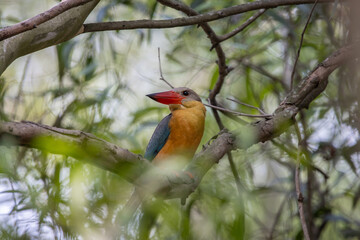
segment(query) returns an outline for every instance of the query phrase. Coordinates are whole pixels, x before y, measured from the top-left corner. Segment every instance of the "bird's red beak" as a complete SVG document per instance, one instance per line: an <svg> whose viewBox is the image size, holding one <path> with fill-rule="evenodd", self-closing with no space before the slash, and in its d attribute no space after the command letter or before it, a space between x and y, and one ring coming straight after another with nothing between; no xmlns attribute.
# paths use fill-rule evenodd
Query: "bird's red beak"
<svg viewBox="0 0 360 240"><path fill-rule="evenodd" d="M170 104L181 104L181 102L185 97L174 91L170 90L171 91L168 91L156 93L145 95L147 96L154 100L163 104L169 105Z"/></svg>

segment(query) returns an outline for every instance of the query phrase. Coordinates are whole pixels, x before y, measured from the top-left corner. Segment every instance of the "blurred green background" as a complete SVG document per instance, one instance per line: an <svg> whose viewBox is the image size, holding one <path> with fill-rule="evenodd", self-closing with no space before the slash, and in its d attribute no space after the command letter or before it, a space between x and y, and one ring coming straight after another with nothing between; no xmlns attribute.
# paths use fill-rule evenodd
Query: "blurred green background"
<svg viewBox="0 0 360 240"><path fill-rule="evenodd" d="M0 116L2 121L16 121L27 120L64 128L83 130L139 154L144 154L147 143L158 122L170 111L165 107L145 97L149 93L167 90L168 86L160 80L157 51L161 49L163 75L175 86L186 86L195 90L205 102L218 77L217 57L214 51L209 51L211 43L201 28L190 26L172 29L117 31L83 34L67 42L17 59L0 77ZM127 226L120 226L116 220L132 192L133 186L116 175L69 157L51 154L34 149L0 146L0 239L136 239L140 212L136 213ZM275 140L233 152L235 164L242 183L241 194L237 194L237 188L228 161L224 159L209 171L198 188L191 196L186 206L181 206L179 200L168 200L155 209L160 215L150 234L152 239L303 239L294 186L294 174L298 149L295 131L291 128ZM299 117L300 129L306 140L306 153L301 167L302 191L305 198L305 212L313 239L360 239L360 213L358 200L360 196L359 165L359 80L358 62L351 67L342 67L332 74L326 89ZM255 114L256 110L228 101L226 97L235 97L241 101L261 108L268 113L272 113L289 91L291 71L302 32L313 5L300 5L270 9L241 33L222 43L228 65L235 69L227 76L222 90L218 97L218 102L234 110ZM354 23L351 18L349 4L336 2L332 4L318 4L306 32L295 76L295 84L335 50L349 41L349 30ZM87 22L145 19L165 19L183 16L180 12L165 7L152 0L102 0L89 17ZM58 2L51 0L1 0L0 5L0 26L11 25L47 10ZM209 23L218 35L228 33L252 16L255 12L249 12ZM187 0L187 4L201 13L248 2L241 0L217 1ZM209 108L202 145L218 132L218 127ZM241 136L243 124L221 115L224 125L231 130L240 130L239 137L245 142L249 136ZM254 119L241 118L249 123ZM314 168L322 169L323 174Z"/></svg>

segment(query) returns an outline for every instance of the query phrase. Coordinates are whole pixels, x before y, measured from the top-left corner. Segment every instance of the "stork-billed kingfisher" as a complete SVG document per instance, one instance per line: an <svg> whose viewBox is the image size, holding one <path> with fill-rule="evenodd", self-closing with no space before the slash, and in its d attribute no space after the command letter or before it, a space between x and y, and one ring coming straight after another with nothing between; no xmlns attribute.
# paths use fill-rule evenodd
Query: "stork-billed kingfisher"
<svg viewBox="0 0 360 240"><path fill-rule="evenodd" d="M157 164L161 163L171 157L181 157L187 160L191 160L200 142L203 135L206 110L197 93L190 89L185 87L179 87L168 91L150 94L146 96L160 103L168 105L171 113L168 115L159 123L154 132L147 147L145 154L145 158Z"/></svg>

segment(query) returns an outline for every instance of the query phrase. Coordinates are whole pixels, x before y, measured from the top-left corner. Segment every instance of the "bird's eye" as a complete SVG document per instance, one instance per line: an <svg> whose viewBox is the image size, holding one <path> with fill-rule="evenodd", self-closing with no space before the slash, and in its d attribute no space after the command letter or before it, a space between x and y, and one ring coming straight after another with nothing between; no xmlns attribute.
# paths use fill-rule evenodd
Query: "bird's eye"
<svg viewBox="0 0 360 240"><path fill-rule="evenodd" d="M187 91L183 91L183 95L186 96L190 95L189 94L189 92Z"/></svg>

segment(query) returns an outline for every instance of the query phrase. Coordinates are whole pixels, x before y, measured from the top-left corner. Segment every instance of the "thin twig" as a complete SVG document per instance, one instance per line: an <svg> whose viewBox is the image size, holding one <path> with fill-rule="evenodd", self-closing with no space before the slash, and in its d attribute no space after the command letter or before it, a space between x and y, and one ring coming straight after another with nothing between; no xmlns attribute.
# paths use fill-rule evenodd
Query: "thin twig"
<svg viewBox="0 0 360 240"><path fill-rule="evenodd" d="M286 148L284 143L279 143L274 140L271 140L272 143L281 150L288 154L289 156L290 157L294 159L296 158L295 153L293 153L293 149L290 149ZM312 163L308 163L310 168L320 173L324 178L324 180L330 179L329 178L328 174L327 174L321 169ZM290 163L287 165L289 165Z"/></svg>
<svg viewBox="0 0 360 240"><path fill-rule="evenodd" d="M165 83L173 89L175 88L163 77L161 63L160 50L160 46L158 49L158 56L159 66L160 76L160 80L164 81Z"/></svg>
<svg viewBox="0 0 360 240"><path fill-rule="evenodd" d="M304 237L306 240L310 240L310 238L308 230L304 212L304 207L303 202L304 204L304 198L301 192L300 185L301 180L300 179L300 167L301 149L302 139L300 131L297 123L296 121L294 125L296 132L296 133L298 140L298 148L297 159L297 163L295 171L295 185L299 214L301 223L303 231Z"/></svg>
<svg viewBox="0 0 360 240"><path fill-rule="evenodd" d="M236 28L232 31L228 33L221 36L218 36L218 41L216 44L212 46L210 50L211 50L217 46L215 45L217 45L222 42L234 36L242 31L252 23L259 17L264 13L265 13L267 9L262 9L260 10L248 19L240 26Z"/></svg>
<svg viewBox="0 0 360 240"><path fill-rule="evenodd" d="M234 177L237 188L239 194L243 194L242 193L245 188L243 184L242 183L235 165L231 152L228 152L227 154L230 166L230 168Z"/></svg>
<svg viewBox="0 0 360 240"><path fill-rule="evenodd" d="M216 109L215 106L214 108L210 106L214 106L214 105L211 104L211 100L208 98L207 100L209 104L206 104L202 103L206 106L208 106L212 108L212 111L214 115L214 117L219 127L219 129L223 129L225 126L223 124L219 114ZM227 112L229 111L223 110L223 112ZM216 101L215 104L217 104Z"/></svg>
<svg viewBox="0 0 360 240"><path fill-rule="evenodd" d="M268 239L273 239L273 235L276 229L277 224L280 219L284 207L288 201L288 196L287 194L281 203L276 215L273 222Z"/></svg>
<svg viewBox="0 0 360 240"><path fill-rule="evenodd" d="M12 118L15 119L17 115L19 103L23 93L23 87L25 79L25 78L27 75L28 70L31 58L31 54L27 59L25 65L21 79L18 90L17 95L14 102L13 107L13 109Z"/></svg>
<svg viewBox="0 0 360 240"><path fill-rule="evenodd" d="M239 123L240 124L244 125L249 124L251 123L249 122L248 122L240 118L239 118L231 113L225 111L221 111L220 109L220 112L225 116ZM217 106L224 108L225 108L222 104L218 103L217 102Z"/></svg>
<svg viewBox="0 0 360 240"><path fill-rule="evenodd" d="M302 46L305 32L309 23L313 12L318 2L318 0L316 0L312 8L308 18L301 35L300 44L298 49L297 54L293 68L291 75L290 90L290 92L293 88L293 80L297 63L300 55L300 53Z"/></svg>
<svg viewBox="0 0 360 240"><path fill-rule="evenodd" d="M259 118L270 118L274 115L266 114L268 115L254 115L250 114L242 113L235 111L220 107L209 104L203 103L204 105L212 108L215 109L222 111L228 112L233 114L235 115L248 117Z"/></svg>
<svg viewBox="0 0 360 240"><path fill-rule="evenodd" d="M232 101L241 105L246 106L250 108L256 109L258 111L263 115L269 115L266 113L261 109L257 107L244 103L238 100L239 99L225 98L228 100Z"/></svg>
<svg viewBox="0 0 360 240"><path fill-rule="evenodd" d="M242 60L241 58L241 64L254 70L262 75L266 76L267 77L273 81L275 83L280 83L285 90L289 89L288 88L286 84L279 78L275 76L267 71L262 67L254 64L247 60L248 59ZM276 91L276 88L275 89Z"/></svg>

